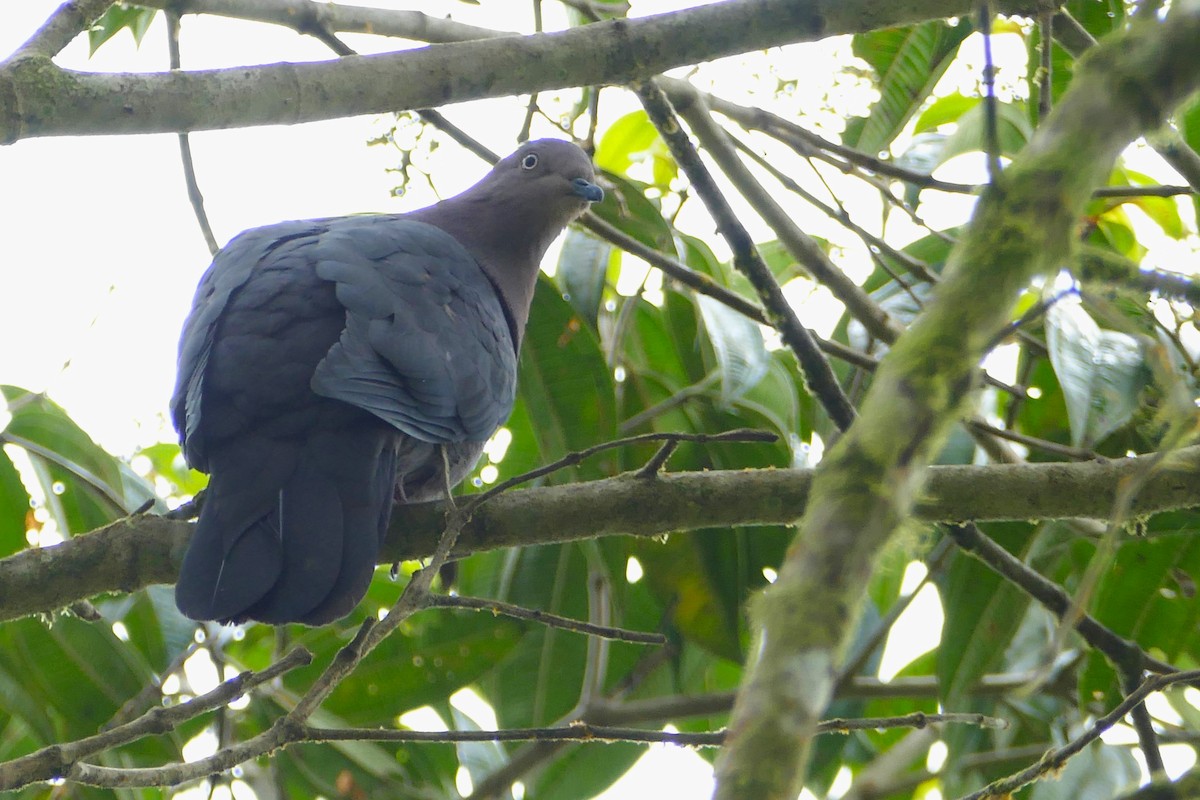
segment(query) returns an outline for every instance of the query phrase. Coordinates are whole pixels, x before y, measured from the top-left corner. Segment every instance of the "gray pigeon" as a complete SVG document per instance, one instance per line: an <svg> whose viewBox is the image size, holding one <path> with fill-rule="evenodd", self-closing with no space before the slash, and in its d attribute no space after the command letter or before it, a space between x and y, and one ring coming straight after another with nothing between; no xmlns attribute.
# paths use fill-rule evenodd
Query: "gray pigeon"
<svg viewBox="0 0 1200 800"><path fill-rule="evenodd" d="M219 252L201 281L182 335L172 414L188 463L211 476L202 511L183 561L176 589L177 606L195 620L326 623L350 613L367 590L394 503L433 499L444 495L442 447L447 455L452 486L472 470L485 442L506 419L514 403L517 357L542 257L564 226L603 196L586 153L568 141L540 140L524 144L463 194L411 213L286 222L243 232Z"/></svg>

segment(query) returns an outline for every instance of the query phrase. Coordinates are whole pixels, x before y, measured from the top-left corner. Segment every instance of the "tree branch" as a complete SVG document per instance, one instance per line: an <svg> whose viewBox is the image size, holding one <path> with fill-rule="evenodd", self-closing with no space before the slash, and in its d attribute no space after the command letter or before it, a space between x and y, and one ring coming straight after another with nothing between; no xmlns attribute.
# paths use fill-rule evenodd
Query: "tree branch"
<svg viewBox="0 0 1200 800"><path fill-rule="evenodd" d="M571 541L610 535L652 536L726 525L773 525L789 523L804 513L813 471L781 469L660 474L648 481L627 475L585 483L508 492L473 512L453 553L454 557L505 547ZM174 583L192 523L163 516L134 515L51 547L30 549L0 560L0 621L48 611L106 592L132 592L154 583ZM1107 518L1120 485L1144 470L1144 457L1106 461L1012 465L934 467L914 513L925 521ZM1129 510L1135 516L1194 506L1200 497L1200 446L1176 452L1149 478ZM397 506L380 563L427 557L432 552L445 521L442 502Z"/></svg>
<svg viewBox="0 0 1200 800"><path fill-rule="evenodd" d="M178 14L213 15L280 25L311 36L317 29L337 33L361 33L433 43L449 43L518 35L513 32L499 31L475 26L410 10L376 8L301 0L153 0L137 0L136 5L173 11Z"/></svg>
<svg viewBox="0 0 1200 800"><path fill-rule="evenodd" d="M438 106L448 103L588 85L632 82L677 66L837 34L962 13L970 9L970 0L917 0L902 5L822 0L728 0L719 3L635 20L615 19L561 32L453 43L408 51L319 62L177 73L97 74L63 70L43 55L25 55L0 64L0 144L34 136L197 131L266 124L291 124L356 115ZM1011 3L1015 11L1036 5L1030 0Z"/></svg>
<svg viewBox="0 0 1200 800"><path fill-rule="evenodd" d="M17 59L38 56L49 58L57 54L70 43L73 38L81 32L88 29L89 25L102 15L111 4L113 0L71 0L58 7L38 31L13 54L12 59Z"/></svg>
<svg viewBox="0 0 1200 800"><path fill-rule="evenodd" d="M733 253L735 267L747 277L756 290L773 325L796 357L811 392L840 430L848 429L855 416L855 410L809 330L802 325L775 278L757 251L751 238L734 213L679 123L669 99L653 78L635 87L644 108L676 161L687 176ZM815 246L808 237L801 235L804 242ZM857 294L864 294L855 286Z"/></svg>
<svg viewBox="0 0 1200 800"><path fill-rule="evenodd" d="M72 773L79 760L147 736L165 733L202 714L225 705L237 699L253 688L296 668L311 663L312 655L302 647L289 652L285 657L258 673L248 671L220 684L211 691L175 706L155 706L138 718L95 735L69 743L49 746L35 752L0 764L0 790L15 789L37 781L47 780Z"/></svg>
<svg viewBox="0 0 1200 800"><path fill-rule="evenodd" d="M1145 681L1108 714L1096 721L1086 732L1062 747L1048 752L1034 765L1006 778L994 782L978 791L966 796L961 800L985 800L989 798L1009 797L1019 789L1045 775L1057 771L1070 758L1099 737L1139 705L1151 694L1176 683L1200 681L1200 670L1151 677Z"/></svg>

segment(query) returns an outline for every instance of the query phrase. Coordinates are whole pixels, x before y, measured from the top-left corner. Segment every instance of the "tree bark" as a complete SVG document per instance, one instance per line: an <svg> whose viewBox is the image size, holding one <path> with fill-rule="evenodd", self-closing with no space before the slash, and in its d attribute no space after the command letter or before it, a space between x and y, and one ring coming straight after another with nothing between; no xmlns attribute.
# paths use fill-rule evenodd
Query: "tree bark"
<svg viewBox="0 0 1200 800"><path fill-rule="evenodd" d="M974 5L967 0L916 0L904 3L826 0L731 0L693 9L634 20L611 20L561 32L453 43L379 55L347 57L332 61L161 73L96 74L61 69L45 54L27 54L0 65L0 145L36 136L181 132L273 124L291 124L349 116L438 106L450 103L586 85L618 84L646 78L672 68L751 51L925 19L969 13ZM1035 1L1003 3L1009 11L1033 10Z"/></svg>
<svg viewBox="0 0 1200 800"><path fill-rule="evenodd" d="M454 557L505 547L564 542L610 535L654 536L716 527L790 524L805 512L813 471L783 469L662 474L647 479L628 475L593 482L515 491L500 495L478 510L459 538ZM104 592L132 592L154 583L173 583L193 524L151 515L135 515L52 547L27 550L0 561L0 621L51 611ZM1146 457L1098 462L934 467L914 513L924 521L1002 520L1109 517L1120 485L1150 468ZM1143 515L1195 505L1200 497L1200 449L1200 445L1180 451L1155 470L1133 502L1131 514ZM397 507L380 563L428 557L443 530L444 508L440 502Z"/></svg>

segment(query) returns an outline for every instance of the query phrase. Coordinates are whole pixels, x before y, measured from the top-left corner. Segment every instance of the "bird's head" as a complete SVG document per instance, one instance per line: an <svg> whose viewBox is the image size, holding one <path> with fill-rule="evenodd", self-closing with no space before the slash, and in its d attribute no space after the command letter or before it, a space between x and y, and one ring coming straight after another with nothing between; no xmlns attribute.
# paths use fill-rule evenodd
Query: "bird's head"
<svg viewBox="0 0 1200 800"><path fill-rule="evenodd" d="M582 149L570 142L553 139L541 139L524 143L514 152L497 163L491 172L480 184L488 186L499 196L539 210L539 214L553 227L559 230L586 210L591 203L602 201L605 192L595 183L595 171L590 158Z"/></svg>

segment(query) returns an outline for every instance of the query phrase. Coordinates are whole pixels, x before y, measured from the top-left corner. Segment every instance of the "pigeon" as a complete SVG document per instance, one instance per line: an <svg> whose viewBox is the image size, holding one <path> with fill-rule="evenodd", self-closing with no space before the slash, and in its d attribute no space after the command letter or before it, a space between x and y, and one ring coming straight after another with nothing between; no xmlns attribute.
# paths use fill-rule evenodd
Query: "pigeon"
<svg viewBox="0 0 1200 800"><path fill-rule="evenodd" d="M211 475L199 517L182 562L174 596L180 612L197 621L327 624L352 612L370 583L394 504L437 499L471 472L486 442L506 420L515 401L517 360L542 257L565 226L603 196L588 155L571 142L547 139L525 143L465 192L417 211L284 222L242 232L217 254L201 280L182 332L171 412L188 465Z"/></svg>

